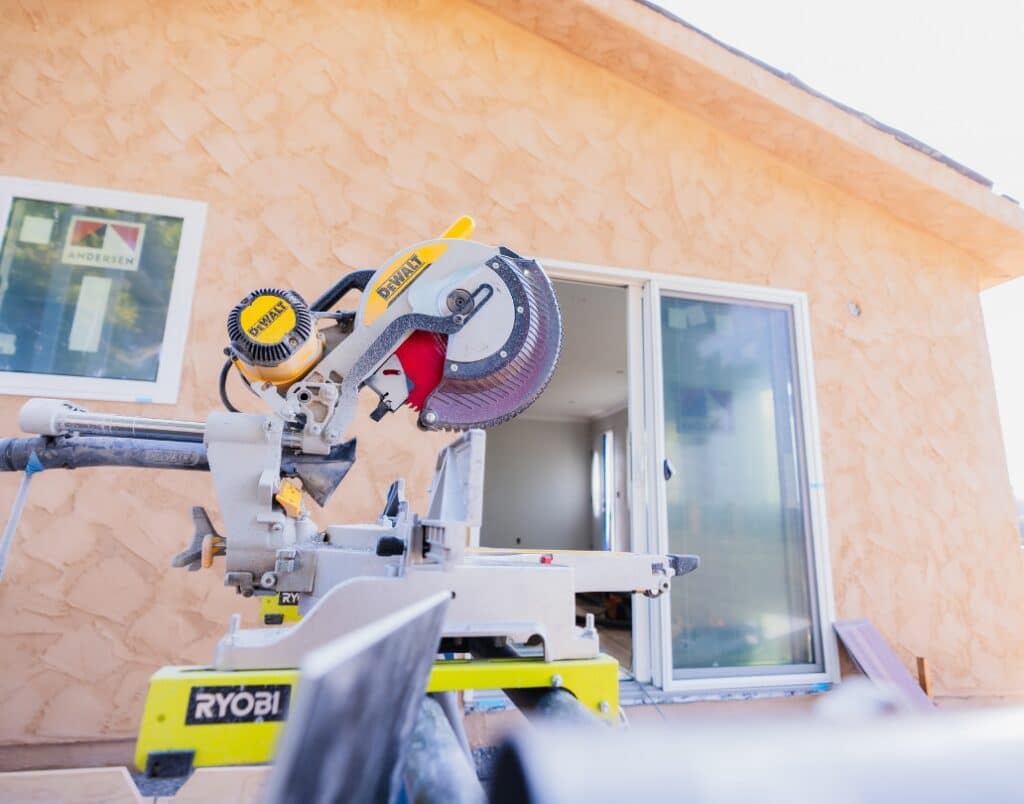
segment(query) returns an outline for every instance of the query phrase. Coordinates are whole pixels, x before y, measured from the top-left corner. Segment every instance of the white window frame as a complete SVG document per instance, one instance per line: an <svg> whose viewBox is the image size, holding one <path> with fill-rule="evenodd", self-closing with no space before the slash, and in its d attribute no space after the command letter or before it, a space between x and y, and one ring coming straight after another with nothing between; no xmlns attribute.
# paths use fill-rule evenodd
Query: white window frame
<svg viewBox="0 0 1024 804"><path fill-rule="evenodd" d="M5 233L14 198L25 198L49 202L112 208L133 212L181 218L183 222L171 289L156 381L147 381L0 371L0 393L4 394L169 404L177 403L186 340L190 327L190 316L207 209L205 202L5 176L0 176L0 220Z"/></svg>
<svg viewBox="0 0 1024 804"><path fill-rule="evenodd" d="M650 682L667 691L696 695L749 691L805 689L836 683L839 679L838 649L832 625L835 620L834 601L814 373L808 298L805 292L632 269L539 258L552 279L627 287L628 295L629 456L631 484L631 550L667 553L669 544L665 484L661 470L665 458L662 363L661 358L660 301L662 291L703 296L724 302L739 301L770 303L789 307L792 313L809 510L823 670L816 672L723 676L681 679L673 678L670 632L670 609L667 595L653 601L634 595L633 620L633 674L640 682Z"/></svg>

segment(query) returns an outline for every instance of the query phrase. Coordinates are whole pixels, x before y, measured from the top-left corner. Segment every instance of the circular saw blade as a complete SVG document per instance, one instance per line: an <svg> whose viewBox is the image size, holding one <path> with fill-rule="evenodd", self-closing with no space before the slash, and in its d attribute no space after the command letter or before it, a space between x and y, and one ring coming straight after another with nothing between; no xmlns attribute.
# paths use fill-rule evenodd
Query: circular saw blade
<svg viewBox="0 0 1024 804"><path fill-rule="evenodd" d="M506 251L488 263L505 284L515 304L515 322L504 347L486 361L470 364L460 373L461 364L447 362L442 380L426 400L419 418L420 427L432 430L461 430L492 427L509 420L525 410L541 394L553 375L561 349L562 327L560 310L549 279L536 261L520 258ZM486 315L486 304L479 315Z"/></svg>

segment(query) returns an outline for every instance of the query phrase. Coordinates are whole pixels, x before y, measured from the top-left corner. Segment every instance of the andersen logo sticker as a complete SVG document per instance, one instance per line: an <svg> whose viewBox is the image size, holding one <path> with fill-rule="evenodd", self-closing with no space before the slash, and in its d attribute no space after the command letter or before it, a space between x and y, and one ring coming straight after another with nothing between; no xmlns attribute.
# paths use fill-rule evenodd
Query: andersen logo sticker
<svg viewBox="0 0 1024 804"><path fill-rule="evenodd" d="M191 687L186 716L186 725L200 725L282 721L286 719L290 700L291 686L286 684L265 685L236 685L201 686Z"/></svg>
<svg viewBox="0 0 1024 804"><path fill-rule="evenodd" d="M69 226L62 256L62 263L73 265L134 271L138 269L146 225L128 221L74 215Z"/></svg>

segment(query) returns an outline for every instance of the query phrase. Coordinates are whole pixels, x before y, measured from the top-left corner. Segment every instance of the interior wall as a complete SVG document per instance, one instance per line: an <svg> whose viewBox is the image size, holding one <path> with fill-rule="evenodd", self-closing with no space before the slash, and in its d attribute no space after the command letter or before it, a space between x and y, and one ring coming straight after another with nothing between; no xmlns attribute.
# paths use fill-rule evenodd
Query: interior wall
<svg viewBox="0 0 1024 804"><path fill-rule="evenodd" d="M537 418L586 420L597 417L626 404L628 396L628 358L627 289L620 286L556 280L552 282L561 311L563 338L559 359L554 373L544 392L531 406L530 415Z"/></svg>
<svg viewBox="0 0 1024 804"><path fill-rule="evenodd" d="M593 512L591 497L591 430L587 421L545 421L517 418L488 432L481 546L510 548L590 549Z"/></svg>

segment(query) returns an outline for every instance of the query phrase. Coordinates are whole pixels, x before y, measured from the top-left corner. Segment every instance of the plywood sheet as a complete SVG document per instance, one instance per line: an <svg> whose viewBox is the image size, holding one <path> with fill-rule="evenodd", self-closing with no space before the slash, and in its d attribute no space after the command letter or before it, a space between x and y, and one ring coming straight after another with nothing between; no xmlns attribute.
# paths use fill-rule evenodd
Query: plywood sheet
<svg viewBox="0 0 1024 804"><path fill-rule="evenodd" d="M138 794L136 787L125 767L111 768L76 769L16 772L0 774L0 801L24 804L139 804L144 800Z"/></svg>
<svg viewBox="0 0 1024 804"><path fill-rule="evenodd" d="M248 767L198 768L173 797L155 799L160 804L208 804L213 801L222 804L248 804L262 800L262 792L270 770L270 766L254 766Z"/></svg>

